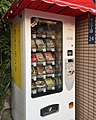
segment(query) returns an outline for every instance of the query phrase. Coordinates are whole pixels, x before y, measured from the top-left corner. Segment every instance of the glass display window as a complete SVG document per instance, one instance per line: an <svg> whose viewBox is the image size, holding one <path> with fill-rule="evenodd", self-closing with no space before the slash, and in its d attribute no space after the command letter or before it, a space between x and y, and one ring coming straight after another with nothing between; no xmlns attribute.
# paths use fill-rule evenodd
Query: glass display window
<svg viewBox="0 0 96 120"><path fill-rule="evenodd" d="M62 91L63 89L63 65L63 50L62 52L63 46L63 23L60 21L46 19L33 17L31 19L31 82L31 94L32 98L40 97L45 95L49 95L54 93L54 94Z"/></svg>

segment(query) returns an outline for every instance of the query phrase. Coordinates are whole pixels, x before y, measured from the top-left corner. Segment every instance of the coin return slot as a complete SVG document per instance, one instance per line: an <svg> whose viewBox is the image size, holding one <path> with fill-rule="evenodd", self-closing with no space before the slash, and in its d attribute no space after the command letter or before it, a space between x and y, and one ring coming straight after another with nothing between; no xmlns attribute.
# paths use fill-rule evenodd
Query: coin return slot
<svg viewBox="0 0 96 120"><path fill-rule="evenodd" d="M59 104L52 104L54 105L50 105L45 107L40 110L40 114L42 117L55 113L59 111Z"/></svg>
<svg viewBox="0 0 96 120"><path fill-rule="evenodd" d="M69 105L69 109L72 109L74 106L74 102L70 102Z"/></svg>

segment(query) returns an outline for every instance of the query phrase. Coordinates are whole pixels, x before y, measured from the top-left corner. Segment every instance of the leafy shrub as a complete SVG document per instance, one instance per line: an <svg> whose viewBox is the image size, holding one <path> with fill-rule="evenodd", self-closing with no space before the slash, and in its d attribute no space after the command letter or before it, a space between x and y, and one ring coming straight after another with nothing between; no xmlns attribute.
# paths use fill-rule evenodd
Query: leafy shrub
<svg viewBox="0 0 96 120"><path fill-rule="evenodd" d="M10 31L9 22L1 19L1 17L8 8L13 1L14 0L0 0L0 110L3 106L3 103L7 92L9 87L10 87L11 79L11 53L10 38Z"/></svg>
<svg viewBox="0 0 96 120"><path fill-rule="evenodd" d="M11 52L10 48L11 50L10 45L10 29L7 28L9 28L7 24L6 23L2 22L2 24L3 24L5 29L0 32L1 36L0 34L0 106L4 105L3 104L4 99L7 91L10 85L11 77L11 58L10 60L11 56Z"/></svg>

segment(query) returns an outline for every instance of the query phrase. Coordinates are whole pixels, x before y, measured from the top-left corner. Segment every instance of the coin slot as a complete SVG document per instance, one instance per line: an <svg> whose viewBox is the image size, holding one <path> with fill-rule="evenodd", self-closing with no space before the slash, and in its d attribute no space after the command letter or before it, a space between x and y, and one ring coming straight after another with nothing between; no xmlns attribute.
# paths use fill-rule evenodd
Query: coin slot
<svg viewBox="0 0 96 120"><path fill-rule="evenodd" d="M73 54L73 50L67 50L67 56L72 56Z"/></svg>

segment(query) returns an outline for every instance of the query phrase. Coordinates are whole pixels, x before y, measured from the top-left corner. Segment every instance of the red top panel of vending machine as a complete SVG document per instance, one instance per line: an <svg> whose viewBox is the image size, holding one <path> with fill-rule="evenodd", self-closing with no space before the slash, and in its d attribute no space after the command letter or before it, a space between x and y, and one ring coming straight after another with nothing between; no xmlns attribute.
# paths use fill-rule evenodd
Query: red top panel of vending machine
<svg viewBox="0 0 96 120"><path fill-rule="evenodd" d="M3 17L11 19L15 17L17 15L23 10L26 8L29 9L37 10L47 12L59 14L63 15L74 16L74 17L77 16L84 14L86 12L92 13L92 14L96 15L96 7L93 1L91 0L15 0Z"/></svg>

